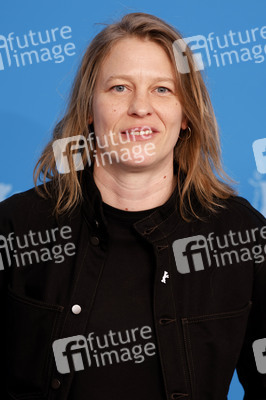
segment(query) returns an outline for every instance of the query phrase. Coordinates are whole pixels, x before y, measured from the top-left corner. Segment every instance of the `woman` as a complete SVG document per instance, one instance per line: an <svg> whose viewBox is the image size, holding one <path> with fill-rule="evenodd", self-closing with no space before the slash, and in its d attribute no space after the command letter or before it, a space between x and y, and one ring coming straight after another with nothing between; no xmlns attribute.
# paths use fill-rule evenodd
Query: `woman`
<svg viewBox="0 0 266 400"><path fill-rule="evenodd" d="M175 63L174 47L181 36L175 29L157 17L142 13L131 13L102 30L89 45L77 74L65 116L56 126L52 139L44 150L35 170L36 188L13 196L1 204L2 276L2 303L7 311L7 355L7 381L6 398L19 399L125 399L226 399L233 372L236 367L245 391L245 399L266 399L266 378L257 371L252 348L253 341L266 337L265 307L266 303L265 283L264 218L246 200L238 196L225 180L230 181L222 171L216 121L204 82L193 61L191 50L185 49L190 73L179 73ZM37 187L38 177L44 183Z"/></svg>

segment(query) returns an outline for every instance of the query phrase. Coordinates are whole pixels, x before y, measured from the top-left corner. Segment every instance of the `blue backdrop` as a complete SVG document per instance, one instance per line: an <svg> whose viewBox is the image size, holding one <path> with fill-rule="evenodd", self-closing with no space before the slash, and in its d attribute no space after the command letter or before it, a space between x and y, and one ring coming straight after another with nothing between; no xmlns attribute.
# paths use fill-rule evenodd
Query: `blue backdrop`
<svg viewBox="0 0 266 400"><path fill-rule="evenodd" d="M246 198L266 216L266 164L264 160L266 143L262 141L253 151L252 145L255 140L266 138L266 107L265 100L266 78L266 0L257 0L253 2L240 0L229 1L197 0L182 1L166 0L162 2L146 0L123 0L122 2L113 0L94 2L83 0L47 0L44 2L11 0L1 5L0 22L0 86L1 90L0 117L0 200L33 186L32 172L41 150L50 136L53 126L63 112L68 92L84 50L89 42L104 26L98 23L109 23L130 12L147 12L160 17L179 29L184 37L202 36L203 48L194 51L201 54L205 62L204 73L220 128L224 169L239 183L239 194ZM235 374L230 389L229 400L243 399L243 390ZM259 159L263 166L257 169L256 164Z"/></svg>

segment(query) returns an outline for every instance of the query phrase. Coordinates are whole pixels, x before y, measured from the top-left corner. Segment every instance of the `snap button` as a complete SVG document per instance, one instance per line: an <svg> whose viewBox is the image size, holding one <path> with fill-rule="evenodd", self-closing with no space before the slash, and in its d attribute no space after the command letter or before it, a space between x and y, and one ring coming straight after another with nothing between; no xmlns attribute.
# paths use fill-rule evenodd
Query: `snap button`
<svg viewBox="0 0 266 400"><path fill-rule="evenodd" d="M56 378L54 378L51 383L51 387L54 389L59 389L60 385L61 387L61 382Z"/></svg>
<svg viewBox="0 0 266 400"><path fill-rule="evenodd" d="M78 304L72 306L72 310L73 314L79 314L81 312L81 308L80 305L76 305Z"/></svg>
<svg viewBox="0 0 266 400"><path fill-rule="evenodd" d="M99 245L100 241L98 237L96 236L92 236L90 239L92 245L96 246Z"/></svg>

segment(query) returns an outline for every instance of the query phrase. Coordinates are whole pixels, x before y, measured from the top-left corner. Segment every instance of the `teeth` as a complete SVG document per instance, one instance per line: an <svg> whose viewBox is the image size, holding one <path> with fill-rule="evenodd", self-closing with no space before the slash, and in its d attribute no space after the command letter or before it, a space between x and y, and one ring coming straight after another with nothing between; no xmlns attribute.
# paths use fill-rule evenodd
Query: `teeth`
<svg viewBox="0 0 266 400"><path fill-rule="evenodd" d="M144 135L151 134L152 132L152 130L140 130L142 131L138 131L128 132L132 135Z"/></svg>

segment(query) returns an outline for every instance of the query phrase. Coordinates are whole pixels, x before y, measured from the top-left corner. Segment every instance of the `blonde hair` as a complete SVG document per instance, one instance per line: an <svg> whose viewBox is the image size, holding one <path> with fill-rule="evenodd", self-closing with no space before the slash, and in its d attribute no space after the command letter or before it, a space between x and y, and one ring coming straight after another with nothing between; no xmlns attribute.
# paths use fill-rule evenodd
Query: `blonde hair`
<svg viewBox="0 0 266 400"><path fill-rule="evenodd" d="M34 181L37 192L42 196L54 198L56 202L54 213L59 214L68 212L83 200L81 183L82 171L77 172L70 156L70 148L66 149L70 166L70 172L66 174L60 174L57 170L52 145L54 140L78 135L82 135L88 138L90 132L94 132L93 125L88 124L89 118L92 114L92 103L96 79L101 65L115 43L127 37L136 37L150 40L160 45L166 52L174 67L178 89L178 96L184 114L187 118L191 136L186 136L182 130L174 150L174 157L177 176L180 183L178 187L180 199L180 212L183 219L188 220L188 213L200 218L192 204L195 197L205 210L215 213L221 207L225 207L225 202L220 202L238 193L228 184L234 182L223 170L221 163L221 153L217 123L206 86L200 72L195 70L192 53L188 46L185 53L187 57L190 73L181 74L177 69L173 49L173 42L183 37L176 29L155 16L143 13L131 13L126 15L118 22L108 25L93 38L84 55L74 81L66 112L54 129L52 138L43 151L34 169ZM89 163L83 151L82 156L84 164ZM38 179L42 182L44 186L37 186ZM51 180L47 186L47 179ZM215 175L215 170L220 179Z"/></svg>

